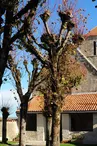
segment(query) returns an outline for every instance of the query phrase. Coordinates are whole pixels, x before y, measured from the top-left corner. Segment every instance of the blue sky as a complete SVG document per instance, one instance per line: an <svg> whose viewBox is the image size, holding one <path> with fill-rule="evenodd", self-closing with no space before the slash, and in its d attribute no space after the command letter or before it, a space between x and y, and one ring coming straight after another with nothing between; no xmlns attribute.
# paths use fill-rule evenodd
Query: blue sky
<svg viewBox="0 0 97 146"><path fill-rule="evenodd" d="M97 14L97 8L95 8L95 5L97 5L97 0L94 2L91 1L93 0L78 0L77 5L78 8L82 8L86 10L86 14L90 14L90 18L89 16L87 26L89 30L96 26L97 24L97 16L96 18ZM58 3L62 1L63 0L49 0L49 2L51 5L52 7L53 5L53 9L56 2ZM75 0L70 0L73 1Z"/></svg>
<svg viewBox="0 0 97 146"><path fill-rule="evenodd" d="M97 8L96 10L95 5L97 4L97 0L96 2L92 2L92 0L78 0L77 6L78 8L82 8L86 10L86 15L89 14L90 14L90 15L87 22L88 22L87 25L88 30L90 30L94 27L97 26L97 16L96 18L97 14ZM16 109L17 104L16 101L13 100L14 96L17 96L16 91L14 93L16 94L14 94L8 90L13 89L14 91L14 88L10 82L8 84L6 81L6 84L3 84L0 91L1 93L0 101L1 103L3 97L3 101L9 100L15 105L16 105L14 109ZM58 3L63 0L49 0L50 7L53 7L53 11L54 9L55 3ZM15 116L15 114L12 114L12 116ZM24 84L26 84L25 81ZM26 87L25 85L24 87Z"/></svg>
<svg viewBox="0 0 97 146"><path fill-rule="evenodd" d="M87 14L90 14L90 18L89 16L87 26L90 31L93 27L97 26L97 8L95 8L95 5L97 5L97 1L93 2L91 1L93 0L78 0L78 7L80 8L84 8L85 9Z"/></svg>

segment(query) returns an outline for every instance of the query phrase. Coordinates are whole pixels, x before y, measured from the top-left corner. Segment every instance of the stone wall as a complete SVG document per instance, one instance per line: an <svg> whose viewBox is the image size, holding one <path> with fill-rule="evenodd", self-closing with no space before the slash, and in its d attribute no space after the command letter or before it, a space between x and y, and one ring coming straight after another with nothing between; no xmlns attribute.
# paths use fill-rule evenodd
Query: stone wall
<svg viewBox="0 0 97 146"><path fill-rule="evenodd" d="M8 140L12 140L18 135L19 131L17 124L17 120L8 120L7 123L7 136ZM0 141L2 138L2 120L0 120Z"/></svg>
<svg viewBox="0 0 97 146"><path fill-rule="evenodd" d="M89 131L88 133L88 131L78 132L72 132L70 131L71 127L70 122L71 124L69 114L62 114L62 139L63 141L73 139L71 138L75 135L82 135L83 137L83 143L86 144L97 144L97 114L93 114L93 131Z"/></svg>
<svg viewBox="0 0 97 146"><path fill-rule="evenodd" d="M80 49L91 62L97 67L97 55L94 55L94 41L96 41L97 43L97 36L93 36L95 37L89 37L87 40L86 39L80 47ZM97 54L97 49L96 52Z"/></svg>
<svg viewBox="0 0 97 146"><path fill-rule="evenodd" d="M77 87L72 89L73 94L74 93L89 92L97 92L97 55L94 55L93 50L94 52L94 41L97 41L97 37L90 37L89 39L84 41L82 45L80 46L78 50L80 50L77 53L78 60L84 64L87 70L87 72L84 80L82 80L81 84ZM82 54L80 53L81 51L82 53ZM97 49L96 52L97 54Z"/></svg>
<svg viewBox="0 0 97 146"><path fill-rule="evenodd" d="M82 92L86 93L93 92L97 92L97 75L93 75L93 73L88 71L87 72L87 73L85 77L81 82L80 85L79 85L76 87L72 89L72 93L84 93Z"/></svg>

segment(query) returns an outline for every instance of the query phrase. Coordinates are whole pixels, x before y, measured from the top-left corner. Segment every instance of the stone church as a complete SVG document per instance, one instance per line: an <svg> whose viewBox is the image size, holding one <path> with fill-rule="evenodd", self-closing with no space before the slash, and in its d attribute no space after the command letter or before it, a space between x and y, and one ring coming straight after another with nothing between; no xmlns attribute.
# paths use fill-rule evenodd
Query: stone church
<svg viewBox="0 0 97 146"><path fill-rule="evenodd" d="M86 38L82 45L80 46L79 46L78 50L77 54L78 52L79 59L85 66L87 69L87 73L86 77L84 81L82 81L81 86L80 84L77 91L72 91L75 92L79 92L77 93L85 92L83 93L93 92L97 92L97 27L96 27L94 28L90 31L90 32L85 35L85 39Z"/></svg>

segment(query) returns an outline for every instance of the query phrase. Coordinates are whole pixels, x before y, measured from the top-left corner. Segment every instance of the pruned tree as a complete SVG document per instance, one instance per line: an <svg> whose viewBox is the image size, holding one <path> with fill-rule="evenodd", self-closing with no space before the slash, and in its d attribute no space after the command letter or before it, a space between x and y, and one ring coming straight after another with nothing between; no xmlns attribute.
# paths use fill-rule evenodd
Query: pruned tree
<svg viewBox="0 0 97 146"><path fill-rule="evenodd" d="M9 108L5 107L2 107L1 112L2 110L2 120L3 118L2 123L2 143L7 143L6 131L6 127L7 119L9 115L9 111L8 113Z"/></svg>
<svg viewBox="0 0 97 146"><path fill-rule="evenodd" d="M85 18L79 13L84 10L75 10L74 3L73 3L69 0L63 0L62 6L59 7L57 13L58 19L54 22L49 23L49 26L47 21L49 20L51 13L49 9L44 10L44 11L40 16L38 24L42 25L40 24L43 22L45 30L46 31L41 34L37 40L37 35L31 31L30 35L25 36L28 39L22 38L21 41L22 45L30 52L35 55L40 62L45 66L49 73L49 79L47 91L45 95L46 99L48 99L49 106L51 111L52 121L52 126L50 138L51 140L50 146L59 146L60 144L60 117L60 113L62 105L62 103L64 99L64 94L70 93L71 92L71 88L78 82L79 83L81 78L76 73L76 76L70 74L72 70L71 66L67 65L66 64L67 57L70 52L75 51L76 51L77 47L81 44L84 39L83 35L84 25L82 27L82 23L85 24L87 19L85 16ZM70 55L69 58L70 60Z"/></svg>
<svg viewBox="0 0 97 146"><path fill-rule="evenodd" d="M53 99L53 94L57 95L56 94L56 92L52 93L51 83L50 78L47 80L45 86L41 85L39 88L39 91L43 94L43 98L42 101L44 101L44 115L46 117L47 127L46 126L47 131L46 136L47 134L46 141L46 146L50 146L52 145L52 141L51 141L54 135L53 134L52 127L54 127L55 125L55 120L53 119L54 117L55 111L57 107L56 106L57 103L58 107L58 111L61 113L63 109L63 107L65 103L65 98L69 95L67 94L71 94L73 86L74 87L78 88L77 87L80 83L85 77L87 71L86 70L84 66L83 68L83 64L78 61L74 55L76 46L74 45L69 44L67 47L67 51L63 52L64 53L60 56L58 69L59 71L57 76L58 88L58 96L55 104L55 99ZM59 125L59 129L60 127L60 121L58 118L56 127L55 128ZM60 129L59 131L59 136L60 134ZM41 105L42 106L43 108L43 105ZM50 73L49 74L50 76ZM57 120L57 117L56 118ZM60 140L59 141L60 143Z"/></svg>
<svg viewBox="0 0 97 146"><path fill-rule="evenodd" d="M10 0L12 1L6 0L0 0L0 87L2 83L2 79L6 66L7 68L7 63L9 51L12 50L13 45L15 45L15 42L21 38L22 37L26 35L29 29L29 23L33 24L31 23L33 22L36 11L37 8L39 3L41 4L44 2L41 0L34 0L26 1L24 5L23 4L24 1L20 0Z"/></svg>
<svg viewBox="0 0 97 146"><path fill-rule="evenodd" d="M11 99L7 99L5 102L3 98L1 99L0 100L1 100L0 109L2 113L2 143L5 143L6 144L8 140L7 135L7 122L8 116L12 114L13 113L13 109L14 107L12 101L11 103ZM10 101L10 102L9 103L9 101Z"/></svg>
<svg viewBox="0 0 97 146"><path fill-rule="evenodd" d="M8 61L8 65L11 71L13 79L14 79L16 90L19 96L20 102L20 135L19 144L20 146L25 144L25 139L23 138L23 134L26 130L26 124L27 112L29 99L30 101L32 97L31 96L32 94L39 85L45 80L47 76L44 76L44 67L40 67L42 66L40 65L35 57L31 57L31 60L24 57L19 56L20 58L20 62L19 59L17 61L17 55L11 55L14 53L12 52L9 56ZM26 93L23 93L22 80L23 80L22 77L24 71L26 74L26 85L29 85L26 88ZM26 56L27 52L25 55ZM29 57L30 59L30 54Z"/></svg>

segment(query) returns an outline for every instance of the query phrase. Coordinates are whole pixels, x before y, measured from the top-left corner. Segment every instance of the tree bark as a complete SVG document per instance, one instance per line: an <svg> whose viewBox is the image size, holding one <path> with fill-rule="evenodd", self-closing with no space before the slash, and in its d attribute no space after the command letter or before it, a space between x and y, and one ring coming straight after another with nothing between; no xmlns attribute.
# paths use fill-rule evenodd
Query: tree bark
<svg viewBox="0 0 97 146"><path fill-rule="evenodd" d="M55 108L57 109L53 109L53 113L52 122L52 137L51 146L60 146L60 110L59 112L58 107Z"/></svg>
<svg viewBox="0 0 97 146"><path fill-rule="evenodd" d="M8 115L10 114L6 111L6 108L2 108L2 115L3 119L2 124L2 143L6 143L7 141L6 135L7 131L6 127Z"/></svg>
<svg viewBox="0 0 97 146"><path fill-rule="evenodd" d="M23 103L21 104L20 115L20 133L19 142L19 146L25 146L25 141L24 137L26 130L26 121L27 113L28 103Z"/></svg>
<svg viewBox="0 0 97 146"><path fill-rule="evenodd" d="M2 143L6 143L6 139L7 141L6 136L6 131L7 133L6 128L7 119L3 117L2 125L3 123L2 128Z"/></svg>
<svg viewBox="0 0 97 146"><path fill-rule="evenodd" d="M51 146L51 136L52 124L52 117L46 117L46 146Z"/></svg>
<svg viewBox="0 0 97 146"><path fill-rule="evenodd" d="M8 55L11 48L8 44L10 40L11 36L10 31L11 33L12 27L10 24L11 20L13 16L13 12L9 10L6 10L5 27L4 25L4 36L3 40L2 47L0 50L0 87L2 83L2 79L6 66L7 66L6 63L7 65Z"/></svg>

